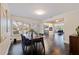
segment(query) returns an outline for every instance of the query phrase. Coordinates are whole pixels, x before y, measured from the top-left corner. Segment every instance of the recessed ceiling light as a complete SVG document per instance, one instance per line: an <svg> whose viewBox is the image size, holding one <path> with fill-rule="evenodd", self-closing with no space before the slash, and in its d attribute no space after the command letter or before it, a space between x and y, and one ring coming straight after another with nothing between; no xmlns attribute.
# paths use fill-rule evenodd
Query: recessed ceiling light
<svg viewBox="0 0 79 59"><path fill-rule="evenodd" d="M34 12L38 15L42 15L45 14L45 11L41 9L37 10Z"/></svg>

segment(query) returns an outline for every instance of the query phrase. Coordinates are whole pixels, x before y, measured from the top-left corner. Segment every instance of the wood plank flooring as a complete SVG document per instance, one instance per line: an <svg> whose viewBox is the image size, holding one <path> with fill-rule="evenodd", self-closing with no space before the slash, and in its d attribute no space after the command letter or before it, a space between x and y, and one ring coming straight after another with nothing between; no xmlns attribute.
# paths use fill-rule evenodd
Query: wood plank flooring
<svg viewBox="0 0 79 59"><path fill-rule="evenodd" d="M67 55L68 54L68 50L65 49L69 47L65 44L65 47L64 44L64 35L59 35L56 33L55 32L54 38L48 39L50 38L46 38L44 39L45 49L45 54L47 55L51 55L54 48L55 48L59 49L62 54L63 55ZM14 44L11 46L8 54L11 55L24 55L22 49L21 42ZM53 36L52 35L52 37L53 37ZM65 50L66 50L66 51L65 52ZM39 53L39 52L38 51L38 53Z"/></svg>

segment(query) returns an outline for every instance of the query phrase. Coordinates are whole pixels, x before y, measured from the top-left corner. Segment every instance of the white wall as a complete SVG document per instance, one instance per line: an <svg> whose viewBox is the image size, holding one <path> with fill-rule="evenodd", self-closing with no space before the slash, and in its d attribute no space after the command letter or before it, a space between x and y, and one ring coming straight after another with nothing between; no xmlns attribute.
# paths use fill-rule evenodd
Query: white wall
<svg viewBox="0 0 79 59"><path fill-rule="evenodd" d="M64 18L64 28L65 36L64 34L65 38L65 43L68 43L69 45L69 35L76 34L75 28L78 26L79 26L79 10L74 10L76 11L72 11L68 12L55 16L52 18L53 20L57 19Z"/></svg>
<svg viewBox="0 0 79 59"><path fill-rule="evenodd" d="M10 38L11 40L11 23L10 14L7 4L2 3L1 6L0 10L1 10L0 16L1 14L0 23L0 42L1 40L0 45L0 54L4 54L3 55L8 53L8 52L11 42ZM7 19L6 16L6 9L7 11ZM7 30L8 27L8 32ZM8 26L7 27L7 25L8 25Z"/></svg>
<svg viewBox="0 0 79 59"><path fill-rule="evenodd" d="M12 19L16 21L21 21L21 22L29 24L30 22L30 24L33 23L35 24L36 22L37 24L43 21L35 19L25 17L17 16L12 16Z"/></svg>
<svg viewBox="0 0 79 59"><path fill-rule="evenodd" d="M76 31L75 30L78 25L79 27L79 10L75 11L73 11L68 13L64 15L64 22L65 26L64 24L65 37L65 42L68 43L69 43L69 35L76 34Z"/></svg>

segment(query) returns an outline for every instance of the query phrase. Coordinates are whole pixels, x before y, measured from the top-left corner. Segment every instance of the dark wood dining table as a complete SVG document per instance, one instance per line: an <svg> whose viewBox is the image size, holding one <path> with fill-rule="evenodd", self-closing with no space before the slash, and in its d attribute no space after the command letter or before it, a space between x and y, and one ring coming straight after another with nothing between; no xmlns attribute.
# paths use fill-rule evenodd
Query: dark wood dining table
<svg viewBox="0 0 79 59"><path fill-rule="evenodd" d="M45 54L45 49L43 36L37 36L39 37L34 37L32 40L32 44L34 44L36 52L37 50L37 44L40 43L42 44L43 48L44 49L43 54Z"/></svg>

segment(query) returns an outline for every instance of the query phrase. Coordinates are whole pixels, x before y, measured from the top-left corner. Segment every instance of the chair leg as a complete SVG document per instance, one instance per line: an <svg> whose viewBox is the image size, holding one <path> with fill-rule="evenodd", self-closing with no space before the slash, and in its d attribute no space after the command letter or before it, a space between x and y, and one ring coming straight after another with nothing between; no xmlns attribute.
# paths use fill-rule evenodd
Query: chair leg
<svg viewBox="0 0 79 59"><path fill-rule="evenodd" d="M23 53L25 50L25 46L23 44L22 47Z"/></svg>
<svg viewBox="0 0 79 59"><path fill-rule="evenodd" d="M22 46L23 54L26 54L25 46L24 45Z"/></svg>
<svg viewBox="0 0 79 59"><path fill-rule="evenodd" d="M42 44L44 49L44 53L45 55L45 50L44 41L42 39Z"/></svg>
<svg viewBox="0 0 79 59"><path fill-rule="evenodd" d="M31 53L33 56L33 45L31 45Z"/></svg>

